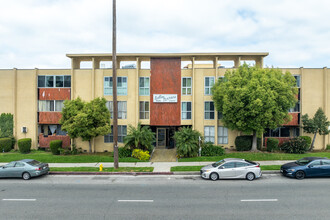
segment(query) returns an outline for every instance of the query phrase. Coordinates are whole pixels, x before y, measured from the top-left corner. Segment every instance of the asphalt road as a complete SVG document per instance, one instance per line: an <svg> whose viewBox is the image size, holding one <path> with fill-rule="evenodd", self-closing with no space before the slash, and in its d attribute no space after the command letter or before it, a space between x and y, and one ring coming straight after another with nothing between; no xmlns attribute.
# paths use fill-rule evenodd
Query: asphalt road
<svg viewBox="0 0 330 220"><path fill-rule="evenodd" d="M25 181L20 179L0 179L0 219L90 219L94 220L101 219L236 219L329 219L330 213L329 203L330 197L330 178L324 178L297 180L283 177L276 174L265 175L260 179L251 182L244 180L227 180L215 181L203 180L197 176L72 176L46 176Z"/></svg>

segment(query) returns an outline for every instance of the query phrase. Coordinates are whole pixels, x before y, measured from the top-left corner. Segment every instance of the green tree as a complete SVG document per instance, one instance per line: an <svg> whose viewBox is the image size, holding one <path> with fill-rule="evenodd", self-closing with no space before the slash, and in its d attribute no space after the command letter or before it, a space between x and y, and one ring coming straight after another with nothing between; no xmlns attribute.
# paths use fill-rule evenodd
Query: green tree
<svg viewBox="0 0 330 220"><path fill-rule="evenodd" d="M309 119L309 118L308 114L304 114L302 117L303 126L303 130L307 133L311 133L314 134L313 140L310 147L310 150L313 150L314 144L316 137L317 133L319 133L319 135L325 135L329 134L329 129L330 123L321 107L316 112L313 118Z"/></svg>
<svg viewBox="0 0 330 220"><path fill-rule="evenodd" d="M257 133L263 132L265 128L269 128L273 129L291 120L288 110L293 107L297 103L296 95L298 91L295 87L295 78L287 71L284 75L279 69L269 68L264 69L243 64L236 70L226 72L224 79L218 80L212 89L213 98L217 111L222 112L223 116L222 120L225 126L231 129L253 134L253 142L251 151L257 151Z"/></svg>
<svg viewBox="0 0 330 220"><path fill-rule="evenodd" d="M179 156L188 157L192 157L197 156L199 147L199 137L203 138L202 137L201 133L188 127L182 127L179 131L175 132L174 137L177 149L177 153Z"/></svg>
<svg viewBox="0 0 330 220"><path fill-rule="evenodd" d="M83 141L89 141L89 152L91 152L91 141L96 137L101 135L105 135L111 132L110 121L110 113L106 106L106 100L103 98L97 98L89 102L84 102L79 98L75 99L77 100L65 101L63 110L62 111L62 118L60 122L62 125L62 130L66 131L71 138L81 137Z"/></svg>
<svg viewBox="0 0 330 220"><path fill-rule="evenodd" d="M130 147L130 149L138 149L147 150L151 152L153 148L153 145L152 145L155 140L155 135L148 126L141 126L141 122L140 124L139 122L136 128L134 126L130 125L129 125L128 129L128 133L126 137L124 139L125 147Z"/></svg>
<svg viewBox="0 0 330 220"><path fill-rule="evenodd" d="M13 115L10 113L2 113L0 116L0 138L5 137L12 137L13 135Z"/></svg>

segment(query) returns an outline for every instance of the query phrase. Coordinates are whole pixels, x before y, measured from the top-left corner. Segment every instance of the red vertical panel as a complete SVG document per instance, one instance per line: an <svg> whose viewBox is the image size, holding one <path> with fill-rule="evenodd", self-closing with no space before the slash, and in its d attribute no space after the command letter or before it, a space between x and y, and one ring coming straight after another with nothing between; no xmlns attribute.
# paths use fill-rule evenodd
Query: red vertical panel
<svg viewBox="0 0 330 220"><path fill-rule="evenodd" d="M151 67L150 88L150 125L165 126L176 126L180 125L181 121L180 117L181 89L181 58L152 58L150 63ZM177 103L153 103L153 94L177 94Z"/></svg>

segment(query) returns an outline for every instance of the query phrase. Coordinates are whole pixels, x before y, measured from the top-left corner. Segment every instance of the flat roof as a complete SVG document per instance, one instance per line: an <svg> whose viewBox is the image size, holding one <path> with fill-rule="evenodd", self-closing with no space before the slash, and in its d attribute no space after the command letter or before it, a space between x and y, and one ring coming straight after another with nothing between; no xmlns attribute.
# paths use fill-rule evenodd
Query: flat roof
<svg viewBox="0 0 330 220"><path fill-rule="evenodd" d="M210 53L212 52L208 53L117 53L117 57L122 58L122 60L129 59L138 58L149 58L168 57L168 58L172 57L189 58L194 57L197 59L195 60L200 60L207 59L211 57L218 57L226 59L236 57L240 57L243 59L262 57L268 56L270 54L267 52L216 52ZM66 54L67 57L72 58L76 58L82 60L89 60L93 58L108 58L112 57L112 53L98 53L96 54Z"/></svg>

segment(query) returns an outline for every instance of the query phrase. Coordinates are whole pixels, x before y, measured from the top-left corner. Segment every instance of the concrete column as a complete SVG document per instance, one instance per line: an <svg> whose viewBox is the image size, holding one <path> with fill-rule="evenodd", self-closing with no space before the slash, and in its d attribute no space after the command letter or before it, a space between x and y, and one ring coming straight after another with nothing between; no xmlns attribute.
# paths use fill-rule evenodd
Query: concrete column
<svg viewBox="0 0 330 220"><path fill-rule="evenodd" d="M300 69L300 101L299 99L300 103L300 116L299 125L302 125L302 121L301 117L303 114L303 103L302 105L303 101L302 103L303 95L302 93L303 89L302 91L303 87L303 76L304 68L302 67L298 68ZM301 128L298 135L302 135L303 132Z"/></svg>
<svg viewBox="0 0 330 220"><path fill-rule="evenodd" d="M95 66L96 61L95 58L92 58L92 64L91 79L91 92L92 92L91 96L91 100L93 100L95 97L95 70L96 64Z"/></svg>
<svg viewBox="0 0 330 220"><path fill-rule="evenodd" d="M328 115L328 109L327 107L328 103L327 99L328 101L328 86L327 88L328 82L327 71L327 67L324 67L323 70L323 86L324 90L323 93L323 97L324 101L323 102L323 109L326 116ZM323 149L326 149L326 135L323 135ZM328 136L328 142L329 140L329 134Z"/></svg>
<svg viewBox="0 0 330 220"><path fill-rule="evenodd" d="M256 65L258 67L263 68L263 57L259 57L255 59Z"/></svg>
<svg viewBox="0 0 330 220"><path fill-rule="evenodd" d="M80 69L80 60L76 58L71 58L71 68L74 69Z"/></svg>
<svg viewBox="0 0 330 220"><path fill-rule="evenodd" d="M234 61L234 66L235 68L239 68L241 60L241 57L239 56L235 58Z"/></svg>
<svg viewBox="0 0 330 220"><path fill-rule="evenodd" d="M35 129L34 133L35 131L34 143L35 141L35 149L39 148L38 147L38 83L38 74L39 70L36 68L35 67L34 82L34 92L35 90L34 97L35 95L34 100L35 102L33 106L34 106L34 115Z"/></svg>
<svg viewBox="0 0 330 220"><path fill-rule="evenodd" d="M13 103L13 134L15 138L16 139L17 139L17 134L18 130L17 125L17 70L15 67L13 70ZM14 149L18 149L17 141L16 141L14 147Z"/></svg>
<svg viewBox="0 0 330 220"><path fill-rule="evenodd" d="M139 103L140 99L139 98L139 82L140 70L140 66L141 62L138 56L136 59L136 95L137 93L136 98L136 108L135 113L136 111L135 120L135 125L136 127L139 121ZM150 119L150 100L149 102L149 121ZM149 89L150 87L150 79L149 81Z"/></svg>
<svg viewBox="0 0 330 220"><path fill-rule="evenodd" d="M218 142L217 138L218 128L218 115L216 110L215 113L215 146ZM218 71L219 73L217 65L218 63L218 57L215 57L215 82L218 80Z"/></svg>
<svg viewBox="0 0 330 220"><path fill-rule="evenodd" d="M196 93L195 84L195 57L192 57L192 129L195 129L195 91Z"/></svg>

